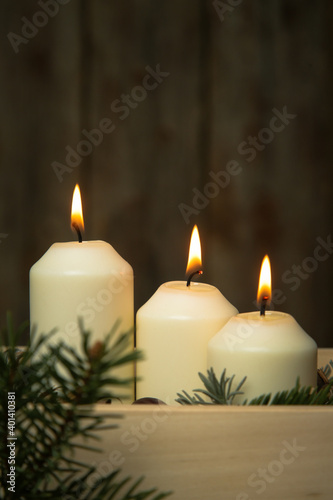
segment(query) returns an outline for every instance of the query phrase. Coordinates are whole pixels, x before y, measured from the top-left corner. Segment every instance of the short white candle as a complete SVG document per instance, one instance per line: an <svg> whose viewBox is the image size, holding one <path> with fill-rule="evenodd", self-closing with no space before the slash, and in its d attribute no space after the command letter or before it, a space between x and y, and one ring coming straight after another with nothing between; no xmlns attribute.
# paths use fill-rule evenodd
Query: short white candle
<svg viewBox="0 0 333 500"><path fill-rule="evenodd" d="M134 340L134 325L133 274L132 268L116 251L111 245L103 241L73 242L55 243L47 251L32 267L30 271L30 317L31 329L36 329L39 335L50 331L56 327L57 331L51 338L52 343L63 341L80 352L82 340L78 324L78 318L82 318L85 329L92 331L91 342L104 339L116 322L120 321L117 333L131 331ZM124 378L134 377L134 366L129 364L116 370L117 375ZM133 387L125 393L133 395L134 383ZM123 388L119 392L125 392Z"/></svg>
<svg viewBox="0 0 333 500"><path fill-rule="evenodd" d="M176 393L184 390L191 392L201 384L197 372L205 372L207 363L207 344L210 339L228 320L239 311L213 286L201 283L191 283L189 287L185 281L172 281L161 285L149 301L140 308L137 314L137 347L144 352L145 360L137 363L137 398L148 397L158 398L169 404L175 404Z"/></svg>
<svg viewBox="0 0 333 500"><path fill-rule="evenodd" d="M247 399L248 401L265 393L270 393L274 394L294 387L298 376L301 386L316 386L317 362L317 346L315 342L301 327L291 315L281 312L269 311L261 315L259 311L239 314L230 319L224 326L208 343L208 359L207 368L213 368L217 377L221 376L222 370L226 369L227 376L235 375L234 384L238 384L245 375L247 378L242 388L244 395L236 397L234 403L240 403Z"/></svg>

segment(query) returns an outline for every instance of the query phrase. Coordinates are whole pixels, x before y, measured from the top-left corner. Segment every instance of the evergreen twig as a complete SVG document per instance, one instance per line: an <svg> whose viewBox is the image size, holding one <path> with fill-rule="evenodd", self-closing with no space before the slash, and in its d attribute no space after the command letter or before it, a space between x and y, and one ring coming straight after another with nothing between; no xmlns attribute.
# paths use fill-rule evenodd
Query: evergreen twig
<svg viewBox="0 0 333 500"><path fill-rule="evenodd" d="M12 319L8 314L6 326L0 333L0 498L27 500L61 499L106 500L115 498L123 500L160 500L171 493L159 493L155 490L140 490L141 479L133 483L130 477L120 478L120 469L106 475L99 475L97 468L79 458L81 449L97 452L101 451L90 443L100 439L99 432L104 429L117 427L113 420L121 418L121 414L97 415L90 406L104 398L114 398L114 388L125 386L129 381L123 380L114 375L114 368L140 358L142 354L135 352L128 353L130 332L116 336L114 328L106 340L91 345L91 335L80 325L82 340L82 355L63 342L52 346L47 342L54 332L41 336L21 352L16 347L27 324L15 331ZM8 392L15 392L15 426L16 446L15 469L15 493L9 491L7 482L9 470L7 440L7 422Z"/></svg>
<svg viewBox="0 0 333 500"><path fill-rule="evenodd" d="M246 377L238 384L235 390L232 390L232 386L234 379L234 375L230 378L226 376L226 370L224 369L219 381L218 380L214 372L213 368L207 370L208 376L206 377L201 373L198 374L206 389L194 389L193 392L195 393L193 397L188 395L184 390L183 395L177 392L178 399L175 400L183 405L190 404L199 405L197 404L206 405L218 404L225 405L231 405L236 395L243 394L241 388L245 381ZM210 399L204 399L197 393L201 393Z"/></svg>
<svg viewBox="0 0 333 500"><path fill-rule="evenodd" d="M244 394L241 390L246 378L245 376L233 391L232 388L235 375L227 378L225 368L223 371L219 381L214 372L212 367L207 372L207 377L199 372L199 376L205 388L193 389L194 396L190 396L186 391L178 392L176 401L182 405L231 405L237 395ZM263 394L253 399L249 402L246 400L241 404L246 405L333 405L333 397L332 393L333 383L333 376L327 385L320 389L316 390L312 387L301 387L298 378L294 387L290 390L281 391L274 395L270 394ZM328 377L333 369L333 360L322 370ZM201 398L200 393L205 395L206 399Z"/></svg>

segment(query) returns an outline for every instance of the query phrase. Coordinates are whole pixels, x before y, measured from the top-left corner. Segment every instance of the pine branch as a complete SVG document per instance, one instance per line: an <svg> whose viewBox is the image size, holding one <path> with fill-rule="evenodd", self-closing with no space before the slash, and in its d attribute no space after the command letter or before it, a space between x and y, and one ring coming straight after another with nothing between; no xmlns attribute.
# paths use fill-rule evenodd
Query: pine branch
<svg viewBox="0 0 333 500"><path fill-rule="evenodd" d="M201 373L198 374L206 389L194 389L194 397L189 396L184 390L183 394L177 393L179 397L176 401L183 405L190 404L213 405L213 404L230 405L233 403L235 396L243 394L241 388L247 378L245 376L233 391L232 386L234 379L234 375L230 378L226 376L226 370L224 369L219 381L216 376L212 367L211 369L207 370L208 377L206 377ZM202 393L211 400L205 400L197 393Z"/></svg>
<svg viewBox="0 0 333 500"><path fill-rule="evenodd" d="M226 370L223 371L219 381L214 372L213 367L207 371L207 377L200 373L198 374L205 388L193 389L194 396L189 395L185 390L177 394L177 402L183 405L232 405L235 397L244 393L241 390L246 378L245 376L233 391L232 387L235 375L231 377L226 377ZM249 402L245 401L242 405L333 405L333 376L326 385L320 389L314 390L313 387L301 387L298 378L295 385L291 390L281 391L274 395L270 394L264 394L253 399ZM333 368L333 361L322 370L328 375L331 373L330 369ZM199 393L204 394L206 399L202 398Z"/></svg>
<svg viewBox="0 0 333 500"><path fill-rule="evenodd" d="M53 333L42 335L22 352L17 349L24 328L14 329L12 318L8 315L6 327L0 333L2 345L7 347L0 350L0 498L27 500L61 499L65 498L97 500L112 499L117 491L119 500L163 499L171 493L159 493L155 490L139 491L139 481L134 482L129 478L120 478L120 469L96 480L96 468L80 459L82 448L95 453L99 451L95 444L100 439L99 432L105 429L112 429L117 426L114 420L121 418L120 414L97 415L90 406L104 398L114 398L114 389L130 383L113 375L114 368L141 358L141 354L136 352L128 354L130 333L117 335L115 327L104 342L91 343L91 335L80 325L82 340L82 355L63 342L51 346L48 342ZM17 441L15 463L16 485L14 493L9 492L7 482L9 470L7 440L7 392L15 392L15 434ZM126 491L132 483L131 490Z"/></svg>

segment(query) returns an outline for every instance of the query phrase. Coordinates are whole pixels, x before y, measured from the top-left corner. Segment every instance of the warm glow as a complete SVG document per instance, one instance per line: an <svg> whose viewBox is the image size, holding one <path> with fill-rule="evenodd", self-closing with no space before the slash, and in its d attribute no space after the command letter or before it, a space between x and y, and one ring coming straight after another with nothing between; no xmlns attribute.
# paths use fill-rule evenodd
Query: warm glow
<svg viewBox="0 0 333 500"><path fill-rule="evenodd" d="M270 262L268 256L266 255L263 260L260 273L259 283L257 297L257 301L260 306L264 298L267 302L267 306L270 302L271 298L271 273Z"/></svg>
<svg viewBox="0 0 333 500"><path fill-rule="evenodd" d="M201 255L201 247L198 229L196 225L195 225L192 232L190 244L188 261L187 265L186 274L190 274L197 271L201 270L202 266Z"/></svg>
<svg viewBox="0 0 333 500"><path fill-rule="evenodd" d="M84 225L82 207L80 191L78 184L75 187L73 194L72 205L71 220L71 224L74 228L75 224L81 232L84 230Z"/></svg>

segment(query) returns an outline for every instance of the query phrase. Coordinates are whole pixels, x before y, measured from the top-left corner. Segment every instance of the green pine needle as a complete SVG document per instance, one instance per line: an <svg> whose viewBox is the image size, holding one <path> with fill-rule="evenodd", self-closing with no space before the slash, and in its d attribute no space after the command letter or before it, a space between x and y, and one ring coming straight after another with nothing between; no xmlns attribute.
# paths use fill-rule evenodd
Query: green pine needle
<svg viewBox="0 0 333 500"><path fill-rule="evenodd" d="M227 378L225 368L223 371L219 381L214 372L212 367L207 372L207 377L199 372L199 376L205 388L193 389L193 397L183 390L182 393L177 393L178 398L175 400L182 405L231 405L237 395L243 395L241 389L247 377L244 377L234 390L233 387L235 374ZM249 402L245 401L242 405L333 405L333 377L327 385L317 391L310 387L301 387L298 378L294 387L290 390L282 391L274 395L270 394L264 394L253 399ZM333 360L322 370L327 377L331 374L333 367ZM205 399L200 396L200 393L206 396Z"/></svg>
<svg viewBox="0 0 333 500"><path fill-rule="evenodd" d="M142 499L157 500L164 498L171 493L159 493L155 490L140 490L141 480L133 482L130 477L121 478L119 469L95 481L96 468L81 460L83 450L98 453L99 448L94 445L101 439L100 431L117 427L114 420L122 417L118 414L98 415L93 410L92 405L105 398L115 398L114 391L134 380L123 380L113 374L114 368L142 358L140 352L127 353L131 338L130 332L116 336L117 328L113 328L105 342L91 343L91 335L80 325L82 340L82 354L62 342L49 346L48 341L54 332L36 337L32 336L31 344L21 353L16 346L20 345L20 338L27 328L28 323L15 330L11 315L7 315L7 322L0 335L0 498L27 500L61 499L100 500L114 499L117 493L117 500L138 500ZM7 482L9 470L7 440L8 392L15 392L15 434L17 438L15 464L15 493L9 492Z"/></svg>

